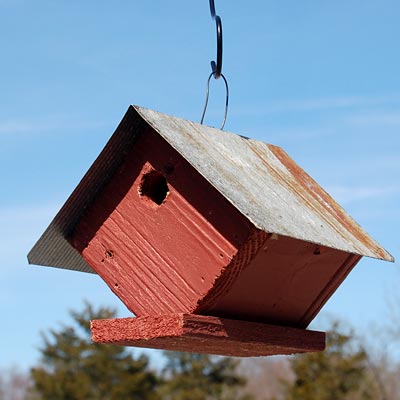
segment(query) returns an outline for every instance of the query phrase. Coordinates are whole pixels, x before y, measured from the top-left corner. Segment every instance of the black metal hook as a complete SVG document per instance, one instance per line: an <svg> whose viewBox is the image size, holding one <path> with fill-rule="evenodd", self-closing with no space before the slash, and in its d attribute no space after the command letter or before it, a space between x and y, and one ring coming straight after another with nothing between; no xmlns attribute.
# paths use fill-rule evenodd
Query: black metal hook
<svg viewBox="0 0 400 400"><path fill-rule="evenodd" d="M212 71L207 81L206 95L206 99L204 108L200 123L203 124L208 104L209 96L210 79L213 77L218 80L221 76L225 84L226 93L224 118L220 129L223 130L226 121L228 109L229 99L229 89L227 81L225 77L222 73L222 63L223 45L222 24L221 19L216 13L214 0L209 0L211 16L216 21L217 39L217 56L216 61L211 61L211 67Z"/></svg>
<svg viewBox="0 0 400 400"><path fill-rule="evenodd" d="M210 10L212 18L215 18L216 14L215 8L215 4L214 0L211 0L209 1L210 5Z"/></svg>
<svg viewBox="0 0 400 400"><path fill-rule="evenodd" d="M222 23L221 19L217 14L216 16L215 5L214 0L209 0L210 6L210 10L212 18L216 20L217 43L217 57L216 62L211 60L211 67L213 75L215 79L220 79L222 72L222 62L223 46L223 42Z"/></svg>

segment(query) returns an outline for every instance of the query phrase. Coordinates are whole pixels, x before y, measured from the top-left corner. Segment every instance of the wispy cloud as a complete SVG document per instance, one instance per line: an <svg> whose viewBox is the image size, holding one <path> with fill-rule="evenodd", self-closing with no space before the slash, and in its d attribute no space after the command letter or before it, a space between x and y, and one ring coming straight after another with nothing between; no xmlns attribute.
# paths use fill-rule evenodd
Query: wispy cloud
<svg viewBox="0 0 400 400"><path fill-rule="evenodd" d="M0 208L0 251L2 255L2 264L0 270L4 274L9 266L3 263L26 263L26 255L27 253L54 216L59 208L59 205L53 204L47 205L39 205L31 207L11 207Z"/></svg>
<svg viewBox="0 0 400 400"><path fill-rule="evenodd" d="M0 134L15 134L28 133L42 131L45 129L48 129L48 127L42 125L37 123L18 121L6 121L4 122L0 122Z"/></svg>
<svg viewBox="0 0 400 400"><path fill-rule="evenodd" d="M0 220L1 222L0 227L4 224L16 223L20 223L29 224L38 220L40 220L55 212L59 208L59 204L50 204L46 205L23 206L13 207L8 206L4 207L0 207Z"/></svg>
<svg viewBox="0 0 400 400"><path fill-rule="evenodd" d="M289 111L306 112L328 110L346 109L360 107L381 105L393 99L389 97L379 97L357 96L345 96L341 97L313 98L308 99L290 100L276 103L270 107L269 112L285 112Z"/></svg>
<svg viewBox="0 0 400 400"><path fill-rule="evenodd" d="M378 125L383 126L400 126L400 106L398 111L391 112L383 111L375 111L367 113L363 113L352 115L346 119L353 125L364 126Z"/></svg>
<svg viewBox="0 0 400 400"><path fill-rule="evenodd" d="M50 116L45 118L28 120L23 118L3 121L0 121L0 136L11 135L17 135L46 134L50 132L59 131L68 129L72 134L74 130L101 128L106 124L100 121L92 121L77 117L65 116Z"/></svg>
<svg viewBox="0 0 400 400"><path fill-rule="evenodd" d="M262 114L263 115L276 113L297 112L312 112L334 110L345 110L374 107L400 103L400 94L386 94L388 95L370 96L344 96L330 97L312 98L292 99L277 101L270 103L259 104L247 108L241 107L234 111L240 114L238 115L254 116Z"/></svg>
<svg viewBox="0 0 400 400"><path fill-rule="evenodd" d="M372 199L383 198L394 195L400 193L400 186L388 186L383 187L369 186L328 186L328 191L339 203L344 204L348 204L359 201L363 201Z"/></svg>

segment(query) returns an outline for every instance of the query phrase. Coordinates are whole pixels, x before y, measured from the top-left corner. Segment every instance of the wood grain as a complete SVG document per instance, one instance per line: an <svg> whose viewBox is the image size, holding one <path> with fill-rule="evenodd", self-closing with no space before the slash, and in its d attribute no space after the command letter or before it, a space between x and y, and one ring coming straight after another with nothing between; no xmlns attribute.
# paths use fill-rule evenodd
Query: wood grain
<svg viewBox="0 0 400 400"><path fill-rule="evenodd" d="M151 316L105 320L95 320L91 322L92 340L97 343L117 344L119 345L179 351L241 357L248 357L323 351L325 347L325 333L236 320L226 319L215 317L185 314L173 314L160 316Z"/></svg>
<svg viewBox="0 0 400 400"><path fill-rule="evenodd" d="M267 236L263 231L255 242L258 230L221 195L163 139L152 130L148 131L140 136L121 167L80 221L70 239L70 243L80 252L85 260L104 280L113 291L135 315L155 315L176 312L195 312L200 306L201 301L207 296L206 305L214 298L213 292L228 291L234 279L255 254ZM165 176L169 193L160 205L143 195L141 184L146 176L154 171Z"/></svg>
<svg viewBox="0 0 400 400"><path fill-rule="evenodd" d="M85 260L104 280L111 289L136 316L161 315L172 313L193 313L303 328L308 325L360 258L342 251L258 230L225 199L161 137L150 129L136 139L135 144L128 153L125 161L80 221L69 242L80 252ZM168 190L160 204L145 196L142 184L150 176L150 181L162 181L162 186Z"/></svg>

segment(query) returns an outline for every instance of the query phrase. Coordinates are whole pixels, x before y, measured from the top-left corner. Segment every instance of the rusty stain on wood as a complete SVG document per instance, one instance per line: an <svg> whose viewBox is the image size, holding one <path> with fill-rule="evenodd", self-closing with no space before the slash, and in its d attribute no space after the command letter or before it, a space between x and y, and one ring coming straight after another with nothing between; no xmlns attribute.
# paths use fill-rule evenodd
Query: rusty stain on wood
<svg viewBox="0 0 400 400"><path fill-rule="evenodd" d="M105 320L95 320L91 322L92 340L97 343L114 344L148 348L152 348L242 357L261 356L323 351L325 347L325 334L321 332L303 330L299 329L226 319L215 317L184 314L172 314L160 316L151 316Z"/></svg>
<svg viewBox="0 0 400 400"><path fill-rule="evenodd" d="M135 106L131 106L109 142L78 186L28 255L29 263L88 272L94 272L66 239L75 228L82 215L107 183L111 180L115 172L124 161L126 154L139 136L151 126L173 147L213 186L236 208L244 215L259 229L266 232L291 237L355 254L392 261L393 257L355 223L351 217L299 167L280 148L192 122Z"/></svg>
<svg viewBox="0 0 400 400"><path fill-rule="evenodd" d="M216 129L199 125L193 122L167 116L148 109L136 108L141 116L157 131L215 187L237 208L253 222L256 227L267 232L275 233L369 257L393 261L393 257L365 232L361 228L327 193L280 148Z"/></svg>
<svg viewBox="0 0 400 400"><path fill-rule="evenodd" d="M28 255L29 263L98 273L110 288L138 318L92 322L94 341L149 347L242 356L253 355L284 354L323 350L323 334L291 328L306 328L363 255L393 262L393 257L374 240L306 173L281 149L281 148L138 107L131 107L100 155Z"/></svg>
<svg viewBox="0 0 400 400"><path fill-rule="evenodd" d="M355 238L373 251L377 258L385 259L387 256L386 252L370 237L364 233L362 229L333 199L327 192L323 189L307 174L284 152L282 148L271 145L267 146L286 168L287 173L283 176L278 177L296 194L298 198L303 200L308 207L312 206L316 213L318 213L325 223L332 227L336 232L344 238L350 233ZM272 174L278 170L270 169Z"/></svg>
<svg viewBox="0 0 400 400"><path fill-rule="evenodd" d="M92 206L87 209L69 240L73 246L135 315L156 315L180 312L222 316L230 318L300 327L306 327L361 257L319 245L316 258L316 245L291 238L258 230L197 172L185 159L154 131L150 129L139 137L112 180L103 189ZM160 174L168 168L170 174Z"/></svg>

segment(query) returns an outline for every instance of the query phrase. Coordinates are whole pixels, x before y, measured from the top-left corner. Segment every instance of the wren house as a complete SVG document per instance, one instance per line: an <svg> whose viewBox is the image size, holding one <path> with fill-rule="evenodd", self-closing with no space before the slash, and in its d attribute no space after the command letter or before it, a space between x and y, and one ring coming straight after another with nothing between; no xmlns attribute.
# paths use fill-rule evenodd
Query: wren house
<svg viewBox="0 0 400 400"><path fill-rule="evenodd" d="M323 350L325 334L305 329L356 264L364 256L392 261L391 255L361 229L335 201L280 148L233 134L138 107L130 107L116 131L102 152L29 254L30 263L98 274L136 317L92 322L93 340L100 342L240 356L275 354Z"/></svg>

